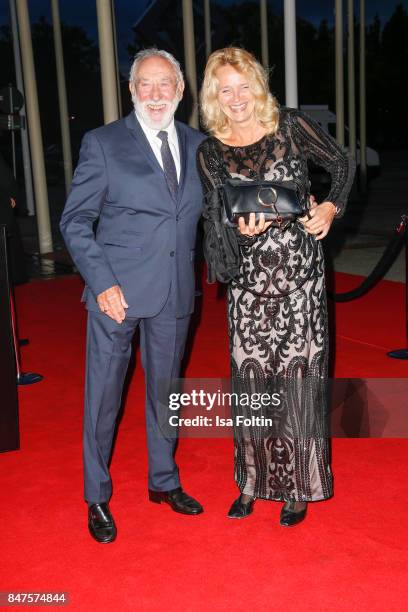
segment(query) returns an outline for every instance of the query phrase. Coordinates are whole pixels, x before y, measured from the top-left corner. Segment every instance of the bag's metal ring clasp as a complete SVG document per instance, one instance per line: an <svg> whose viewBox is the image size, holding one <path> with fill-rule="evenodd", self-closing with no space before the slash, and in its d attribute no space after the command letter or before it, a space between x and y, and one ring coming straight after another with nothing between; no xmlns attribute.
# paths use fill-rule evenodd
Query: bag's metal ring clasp
<svg viewBox="0 0 408 612"><path fill-rule="evenodd" d="M277 215L276 220L279 225L282 225L283 219L280 215L276 207L276 203L278 199L278 195L276 190L272 187L261 187L258 191L257 198L260 205L267 208L272 208ZM269 191L271 195L271 202L266 202L262 199L261 194L264 191Z"/></svg>
<svg viewBox="0 0 408 612"><path fill-rule="evenodd" d="M275 189L271 187L261 187L258 191L257 197L258 201L262 206L275 209L275 204L277 201L278 197L277 193ZM271 195L271 202L266 202L262 199L261 194L264 191L269 191Z"/></svg>

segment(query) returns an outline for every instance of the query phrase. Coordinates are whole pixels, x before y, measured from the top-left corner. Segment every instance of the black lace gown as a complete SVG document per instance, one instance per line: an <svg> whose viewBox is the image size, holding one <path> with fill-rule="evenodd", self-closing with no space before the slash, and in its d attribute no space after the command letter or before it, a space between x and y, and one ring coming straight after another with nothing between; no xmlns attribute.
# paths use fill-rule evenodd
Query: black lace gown
<svg viewBox="0 0 408 612"><path fill-rule="evenodd" d="M265 390L270 382L291 380L302 381L293 391L284 386L282 407L275 414L274 429L262 427L235 428L235 478L241 492L259 498L278 500L315 501L329 498L332 494L332 476L329 460L329 443L325 428L326 408L325 391L328 361L328 325L322 244L307 233L299 221L284 230L270 228L261 235L251 238L236 235L241 255L238 280L258 292L275 294L279 289L296 287L314 260L314 272L303 286L286 297L277 298L259 297L231 282L228 291L228 315L232 384L234 389ZM214 197L219 197L218 189L228 177L294 182L304 203L308 202L309 180L307 163L309 159L328 170L331 176L331 189L326 199L338 206L338 217L343 213L354 176L354 163L344 150L314 122L301 112L293 109L280 109L279 131L273 136L266 135L259 142L243 147L228 146L213 136L202 142L198 151L198 165L206 196L204 248L208 266L210 283L222 275L216 272L224 247L215 233Z"/></svg>

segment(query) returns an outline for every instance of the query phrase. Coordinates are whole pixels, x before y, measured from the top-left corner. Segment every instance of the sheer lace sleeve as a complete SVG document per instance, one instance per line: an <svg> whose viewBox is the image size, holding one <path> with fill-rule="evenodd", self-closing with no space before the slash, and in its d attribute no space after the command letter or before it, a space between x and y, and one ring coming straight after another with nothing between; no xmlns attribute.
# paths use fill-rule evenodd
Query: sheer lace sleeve
<svg viewBox="0 0 408 612"><path fill-rule="evenodd" d="M319 124L300 111L292 109L289 114L290 120L291 136L300 153L329 172L331 176L331 189L326 199L334 203L338 209L337 218L343 215L354 177L356 165L354 160L346 150L339 146L337 142L321 128Z"/></svg>
<svg viewBox="0 0 408 612"><path fill-rule="evenodd" d="M199 145L197 152L197 160L198 170L204 189L205 193L222 186L225 180L229 176L216 149L216 145L213 139L208 138Z"/></svg>
<svg viewBox="0 0 408 612"><path fill-rule="evenodd" d="M222 154L213 138L209 138L202 142L197 152L197 161L199 174L204 188L205 197L210 199L211 193L215 191L214 196L219 199L219 205L222 206L221 192L220 191L225 181L230 175L226 167ZM252 244L256 241L257 237L243 236L237 228L230 229L235 233L237 242L242 245L247 245ZM206 211L204 208L204 217Z"/></svg>
<svg viewBox="0 0 408 612"><path fill-rule="evenodd" d="M221 190L224 181L229 175L216 148L214 139L208 138L201 143L197 151L197 164L200 177L204 190L204 205L203 209L204 227L204 236L203 249L208 268L208 282L212 283L218 280L222 282L228 282L239 273L240 258L239 245L241 241L237 231L224 225L221 220L223 204Z"/></svg>

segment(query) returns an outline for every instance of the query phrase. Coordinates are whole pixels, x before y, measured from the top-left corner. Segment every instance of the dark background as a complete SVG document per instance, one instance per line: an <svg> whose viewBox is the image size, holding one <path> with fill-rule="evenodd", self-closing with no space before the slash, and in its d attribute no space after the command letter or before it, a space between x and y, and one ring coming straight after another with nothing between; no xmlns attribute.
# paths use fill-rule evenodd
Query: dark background
<svg viewBox="0 0 408 612"><path fill-rule="evenodd" d="M366 40L367 56L367 118L368 144L376 149L405 147L408 140L408 125L406 119L406 100L408 73L408 1L367 0ZM90 0L60 0L69 109L74 162L77 156L83 132L103 123L95 2ZM146 0L115 0L119 60L121 71L123 114L132 109L127 89L127 77L132 56L141 48L154 45L169 50L184 64L181 0L162 0L153 3ZM307 1L297 0L299 104L327 104L334 111L334 37L333 22L334 0ZM47 155L58 155L60 136L54 51L49 0L32 0L29 4L43 135ZM232 44L243 46L260 57L259 1L232 2L219 0L211 3L213 49ZM271 88L280 101L284 103L283 2L275 0L268 2L270 75ZM0 0L0 87L15 80L7 1ZM205 63L203 20L203 3L199 0L195 4L195 21L197 72L200 79ZM0 139L1 151L9 159L10 134L3 134ZM359 15L356 11L355 25L357 93L358 89L358 39ZM178 112L179 119L187 119L186 103ZM347 89L346 85L346 110L347 114Z"/></svg>

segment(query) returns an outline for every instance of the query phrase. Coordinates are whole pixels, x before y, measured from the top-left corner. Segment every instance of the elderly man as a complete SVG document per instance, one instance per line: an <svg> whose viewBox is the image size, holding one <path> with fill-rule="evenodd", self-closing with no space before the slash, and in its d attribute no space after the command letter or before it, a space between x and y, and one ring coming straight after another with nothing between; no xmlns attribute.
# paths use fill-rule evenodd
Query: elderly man
<svg viewBox="0 0 408 612"><path fill-rule="evenodd" d="M195 516L203 511L202 506L181 489L177 465L174 460L175 438L162 433L160 425L166 410L159 398L159 387L178 375L194 300L194 253L196 229L202 206L202 190L196 167L196 149L204 137L200 132L174 120L174 114L183 95L184 83L179 63L165 51L150 49L137 54L131 69L129 86L135 111L123 119L93 130L85 135L71 190L62 217L60 227L68 248L86 284L83 299L88 310L87 352L84 425L84 464L85 498L88 503L88 524L91 535L99 542L112 542L116 536L116 526L107 504L113 490L108 466L116 421L135 328L139 326L142 358L146 382L146 419L149 465L148 482L150 502L167 502L174 511Z"/></svg>

